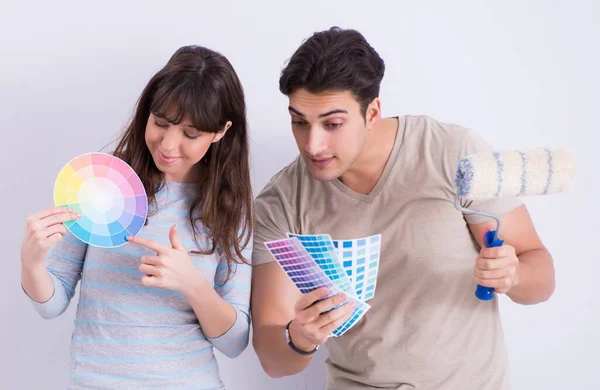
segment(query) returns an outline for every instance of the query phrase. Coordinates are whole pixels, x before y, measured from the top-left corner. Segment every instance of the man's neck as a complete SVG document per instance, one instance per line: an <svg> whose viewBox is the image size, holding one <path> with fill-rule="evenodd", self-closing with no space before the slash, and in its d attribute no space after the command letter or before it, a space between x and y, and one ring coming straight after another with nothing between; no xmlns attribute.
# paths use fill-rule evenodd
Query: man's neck
<svg viewBox="0 0 600 390"><path fill-rule="evenodd" d="M385 168L393 149L394 144L398 128L398 118L386 118L381 120L368 136L365 147L361 155L353 165L340 179L343 184L355 192L363 194L369 194L377 184Z"/></svg>

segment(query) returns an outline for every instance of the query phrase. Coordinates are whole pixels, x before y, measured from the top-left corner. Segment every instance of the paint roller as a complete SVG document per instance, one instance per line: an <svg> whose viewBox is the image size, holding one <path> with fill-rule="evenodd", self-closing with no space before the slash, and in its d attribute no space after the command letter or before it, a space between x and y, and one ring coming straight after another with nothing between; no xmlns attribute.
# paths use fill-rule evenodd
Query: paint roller
<svg viewBox="0 0 600 390"><path fill-rule="evenodd" d="M574 178L575 166L570 152L564 149L551 150L546 148L539 148L522 151L509 151L473 154L461 158L458 163L455 181L456 189L455 208L467 214L475 214L495 219L497 224L496 229L486 232L484 242L487 247L498 247L503 245L503 241L499 237L501 222L500 216L495 215L462 207L460 203L461 198L471 200L556 194L568 191ZM481 300L492 300L495 289L478 285L474 294Z"/></svg>

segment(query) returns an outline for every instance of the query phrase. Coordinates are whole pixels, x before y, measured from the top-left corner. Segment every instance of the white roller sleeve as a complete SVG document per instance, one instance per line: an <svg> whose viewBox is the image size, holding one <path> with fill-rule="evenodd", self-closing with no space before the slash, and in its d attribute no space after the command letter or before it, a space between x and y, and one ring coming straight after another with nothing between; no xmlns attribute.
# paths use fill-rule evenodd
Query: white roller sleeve
<svg viewBox="0 0 600 390"><path fill-rule="evenodd" d="M508 151L492 153L480 153L464 157L459 161L456 178L456 184L459 196L471 199L555 194L568 191L574 178L575 172L575 166L571 153L564 149L550 150L541 148L522 151Z"/></svg>

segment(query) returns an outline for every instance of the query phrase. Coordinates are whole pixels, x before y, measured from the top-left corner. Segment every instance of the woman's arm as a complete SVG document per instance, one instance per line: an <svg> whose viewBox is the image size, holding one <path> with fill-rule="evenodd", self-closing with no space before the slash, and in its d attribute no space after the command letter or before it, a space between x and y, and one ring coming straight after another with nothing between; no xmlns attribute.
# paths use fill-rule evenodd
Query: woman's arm
<svg viewBox="0 0 600 390"><path fill-rule="evenodd" d="M205 335L215 348L230 358L236 357L244 351L249 342L250 320L250 310L251 266L244 264L232 264L231 277L226 281L228 268L224 255L220 254L221 260L216 271L214 288L207 280L201 277L202 282L193 287L185 294L198 317ZM246 257L250 255L252 249L246 248L243 253Z"/></svg>
<svg viewBox="0 0 600 390"><path fill-rule="evenodd" d="M195 267L189 255L177 236L176 227L172 226L169 232L170 247L149 239L138 236L128 238L130 242L143 246L157 253L157 256L142 256L139 270L143 273L142 284L149 287L164 288L181 292L187 299L199 320L204 335L212 342L213 346L229 357L236 357L247 347L250 324L249 306L251 279L251 267L244 265L232 265L235 271L229 280L224 280L227 273L227 263L221 253L214 284L208 281L199 269ZM244 257L249 258L252 249L250 244L243 251Z"/></svg>
<svg viewBox="0 0 600 390"><path fill-rule="evenodd" d="M21 282L23 290L29 298L35 309L43 318L48 319L54 318L62 314L67 308L73 296L77 284L80 279L87 247L87 245L79 240L68 232L51 250L44 263L32 263L22 258L21 265Z"/></svg>

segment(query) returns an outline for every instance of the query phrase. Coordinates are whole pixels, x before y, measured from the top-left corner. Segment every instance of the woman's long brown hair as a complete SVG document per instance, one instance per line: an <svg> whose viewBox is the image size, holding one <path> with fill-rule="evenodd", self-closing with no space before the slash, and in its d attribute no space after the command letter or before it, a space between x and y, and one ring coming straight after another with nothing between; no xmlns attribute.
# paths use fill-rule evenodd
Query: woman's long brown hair
<svg viewBox="0 0 600 390"><path fill-rule="evenodd" d="M197 253L210 254L219 249L225 257L230 271L233 263L248 263L241 252L251 239L252 229L252 207L253 201L249 165L249 152L245 98L243 89L236 73L229 61L219 53L200 46L185 46L176 51L165 66L151 79L139 98L134 115L117 145L114 154L128 163L138 174L144 185L150 205L156 205L155 195L164 185L162 174L156 167L145 142L145 130L150 112L164 118L172 123L177 124L187 116L199 131L215 133L223 129L228 120L232 124L221 140L211 145L205 156L198 164L198 169L203 171L205 177L198 185L196 196L191 205L189 217L198 249ZM203 248L198 242L199 230L196 221L200 221L209 231L211 242L210 248Z"/></svg>

